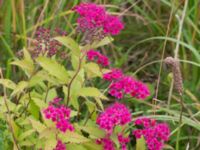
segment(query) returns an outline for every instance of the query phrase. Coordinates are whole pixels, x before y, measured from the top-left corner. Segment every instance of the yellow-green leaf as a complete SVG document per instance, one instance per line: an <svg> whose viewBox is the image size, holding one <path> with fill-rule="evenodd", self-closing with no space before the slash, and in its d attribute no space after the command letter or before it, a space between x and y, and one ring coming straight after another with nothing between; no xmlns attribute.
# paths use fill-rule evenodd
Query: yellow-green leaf
<svg viewBox="0 0 200 150"><path fill-rule="evenodd" d="M13 92L12 92L11 96L13 96L20 93L24 91L24 89L28 87L28 82L24 81L20 81L17 85Z"/></svg>
<svg viewBox="0 0 200 150"><path fill-rule="evenodd" d="M136 150L146 150L146 145L144 137L139 138L141 139L137 139L136 144Z"/></svg>
<svg viewBox="0 0 200 150"><path fill-rule="evenodd" d="M46 126L44 125L40 122L32 118L29 118L29 120L33 128L34 129L38 132L41 133L44 129L45 131Z"/></svg>
<svg viewBox="0 0 200 150"><path fill-rule="evenodd" d="M93 43L89 45L89 44L81 48L84 50L95 49L99 47L107 45L113 41L113 38L111 37L106 37L100 41L96 41Z"/></svg>
<svg viewBox="0 0 200 150"><path fill-rule="evenodd" d="M63 66L57 62L57 61L50 58L44 57L40 57L35 60L40 64L43 69L47 71L50 75L54 76L58 79L64 83L67 83L68 79L68 73L64 67L65 66Z"/></svg>
<svg viewBox="0 0 200 150"><path fill-rule="evenodd" d="M89 78L98 77L102 77L102 74L99 67L96 63L88 63L84 65L84 68Z"/></svg>
<svg viewBox="0 0 200 150"><path fill-rule="evenodd" d="M29 130L24 132L20 134L19 138L17 139L20 141L24 140L26 138L31 135L36 131L32 129Z"/></svg>
<svg viewBox="0 0 200 150"><path fill-rule="evenodd" d="M86 87L81 89L80 88L79 94L80 96L87 97L87 96L92 97L98 97L104 99L109 99L101 93L97 88L91 87Z"/></svg>
<svg viewBox="0 0 200 150"><path fill-rule="evenodd" d="M102 150L103 149L102 145L96 144L96 142L94 141L92 142L83 143L84 147L88 148L86 149L89 150Z"/></svg>
<svg viewBox="0 0 200 150"><path fill-rule="evenodd" d="M26 60L25 59L21 60L17 60L10 63L13 65L15 65L21 68L26 72L24 73L28 73L28 75L32 74L34 70L34 66L32 62L30 60Z"/></svg>
<svg viewBox="0 0 200 150"><path fill-rule="evenodd" d="M71 53L77 56L80 56L80 50L79 46L72 38L68 37L57 37L54 39L58 41L71 50Z"/></svg>
<svg viewBox="0 0 200 150"><path fill-rule="evenodd" d="M85 148L81 145L75 144L67 144L66 146L68 150L89 150Z"/></svg>
<svg viewBox="0 0 200 150"><path fill-rule="evenodd" d="M0 84L1 84L7 88L11 89L15 89L16 88L16 84L12 81L8 79L0 79Z"/></svg>
<svg viewBox="0 0 200 150"><path fill-rule="evenodd" d="M68 131L63 134L59 134L59 138L63 140L63 142L78 143L83 143L88 142L91 140L87 138L86 138L83 136L75 132L72 132Z"/></svg>
<svg viewBox="0 0 200 150"><path fill-rule="evenodd" d="M105 132L97 127L85 126L77 126L77 128L78 128L85 131L85 132L89 133L91 138L97 139L102 138L105 136Z"/></svg>

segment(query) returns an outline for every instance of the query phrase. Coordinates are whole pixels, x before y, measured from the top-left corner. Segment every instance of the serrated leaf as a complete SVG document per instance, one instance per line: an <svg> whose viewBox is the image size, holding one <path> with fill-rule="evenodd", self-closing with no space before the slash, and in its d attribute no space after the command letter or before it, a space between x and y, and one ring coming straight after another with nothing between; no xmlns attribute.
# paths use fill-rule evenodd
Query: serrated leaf
<svg viewBox="0 0 200 150"><path fill-rule="evenodd" d="M144 145L146 145L144 137L140 137L142 138L136 140L136 150L146 150L146 146Z"/></svg>
<svg viewBox="0 0 200 150"><path fill-rule="evenodd" d="M72 144L68 144L66 145L67 149L72 150L89 150L85 148L81 145L73 144Z"/></svg>
<svg viewBox="0 0 200 150"><path fill-rule="evenodd" d="M18 139L20 141L24 140L26 138L31 135L33 135L31 134L35 132L36 131L32 129L27 131L26 131L20 134L20 135Z"/></svg>
<svg viewBox="0 0 200 150"><path fill-rule="evenodd" d="M77 56L80 56L81 51L80 50L79 46L72 38L68 37L57 37L54 39L58 41L71 50L71 53Z"/></svg>
<svg viewBox="0 0 200 150"><path fill-rule="evenodd" d="M52 150L56 147L57 141L58 140L54 137L50 137L52 138L48 138L45 143L45 147L44 150Z"/></svg>
<svg viewBox="0 0 200 150"><path fill-rule="evenodd" d="M30 60L33 64L32 58L30 54L26 48L23 48L24 59L26 60Z"/></svg>
<svg viewBox="0 0 200 150"><path fill-rule="evenodd" d="M28 75L32 74L34 70L34 66L32 62L30 60L26 60L24 59L22 60L17 60L10 63L13 65L15 65L19 67L23 70L26 72L24 73L28 73Z"/></svg>
<svg viewBox="0 0 200 150"><path fill-rule="evenodd" d="M95 141L93 142L83 143L84 147L88 148L86 149L89 150L102 150L103 149L102 145L96 144Z"/></svg>
<svg viewBox="0 0 200 150"><path fill-rule="evenodd" d="M0 79L0 84L1 84L7 88L11 89L15 89L16 88L16 84L12 81L8 79Z"/></svg>
<svg viewBox="0 0 200 150"><path fill-rule="evenodd" d="M28 106L28 112L30 112L32 116L36 119L39 119L40 110L38 106L34 103L32 99L31 99Z"/></svg>
<svg viewBox="0 0 200 150"><path fill-rule="evenodd" d="M11 127L12 125L13 132L16 138L17 137L18 137L19 132L19 128L17 124L16 124L14 120L11 119L10 122Z"/></svg>
<svg viewBox="0 0 200 150"><path fill-rule="evenodd" d="M20 81L17 85L15 89L12 93L11 96L13 96L24 91L24 89L28 87L28 82L24 81Z"/></svg>
<svg viewBox="0 0 200 150"><path fill-rule="evenodd" d="M91 87L86 87L81 89L80 88L79 94L80 96L87 97L87 96L92 97L98 97L104 99L109 99L101 93L97 88Z"/></svg>
<svg viewBox="0 0 200 150"><path fill-rule="evenodd" d="M88 142L91 140L89 139L88 139L81 135L77 133L68 131L67 132L63 134L59 134L59 138L63 140L63 142L77 143L81 143Z"/></svg>
<svg viewBox="0 0 200 150"><path fill-rule="evenodd" d="M64 67L55 60L45 57L40 57L35 60L40 64L43 69L47 71L47 72L53 76L54 76L58 79L64 83L67 83L68 79L68 73Z"/></svg>
<svg viewBox="0 0 200 150"><path fill-rule="evenodd" d="M105 132L97 127L85 126L79 126L76 128L78 128L85 131L86 132L90 134L91 138L97 139L105 137Z"/></svg>
<svg viewBox="0 0 200 150"><path fill-rule="evenodd" d="M97 103L100 107L103 112L104 108L102 101L101 102L100 98L96 97L95 99Z"/></svg>
<svg viewBox="0 0 200 150"><path fill-rule="evenodd" d="M84 68L89 78L98 77L102 77L102 71L101 73L99 66L95 63L90 63L92 62L86 64L85 63Z"/></svg>
<svg viewBox="0 0 200 150"><path fill-rule="evenodd" d="M113 38L111 37L106 37L100 41L95 41L94 43L86 45L82 47L81 48L81 49L86 50L95 49L99 47L107 45L113 41Z"/></svg>
<svg viewBox="0 0 200 150"><path fill-rule="evenodd" d="M41 99L34 97L32 97L33 102L41 109L43 109L47 107L48 105Z"/></svg>
<svg viewBox="0 0 200 150"><path fill-rule="evenodd" d="M46 126L44 125L40 122L32 118L29 118L29 120L33 128L34 129L38 132L41 133L44 129L45 131Z"/></svg>

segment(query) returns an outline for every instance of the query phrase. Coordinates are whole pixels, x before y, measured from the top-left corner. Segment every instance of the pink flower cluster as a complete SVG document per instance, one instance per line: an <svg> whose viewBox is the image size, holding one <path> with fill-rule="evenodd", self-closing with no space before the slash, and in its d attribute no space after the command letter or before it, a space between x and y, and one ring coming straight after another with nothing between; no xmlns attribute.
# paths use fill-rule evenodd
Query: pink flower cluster
<svg viewBox="0 0 200 150"><path fill-rule="evenodd" d="M117 102L115 103L109 107L105 109L105 111L99 115L96 121L97 123L100 127L101 128L107 131L108 133L112 133L113 129L116 125L123 125L127 124L131 122L131 114L129 110L124 104L121 104Z"/></svg>
<svg viewBox="0 0 200 150"><path fill-rule="evenodd" d="M114 142L110 139L110 135L111 135L115 126L119 125L123 125L127 124L131 122L131 114L128 108L123 104L117 102L105 109L105 111L99 115L96 121L100 128L105 130L106 132L106 137L99 140L97 140L98 144L103 144L104 150L115 150ZM119 142L121 145L122 150L126 150L126 143L128 143L130 139L122 136L124 135L120 134L119 133L118 138Z"/></svg>
<svg viewBox="0 0 200 150"><path fill-rule="evenodd" d="M121 145L121 149L123 150L127 150L126 144L130 141L130 138L129 137L125 137L121 134L118 135L118 140Z"/></svg>
<svg viewBox="0 0 200 150"><path fill-rule="evenodd" d="M150 92L147 86L148 85L146 85L140 81L138 81L133 78L129 76L124 75L121 70L117 69L112 69L111 72L105 73L103 76L104 79L111 82L109 89L109 94L110 94L115 97L119 99L123 98L124 94L129 94L133 97L140 99L144 99L150 95Z"/></svg>
<svg viewBox="0 0 200 150"><path fill-rule="evenodd" d="M67 131L65 130L68 130L73 131L74 129L73 125L71 124L69 120L70 118L70 114L71 110L68 108L67 108L63 105L56 104L55 106L55 101L59 100L58 99L54 99L54 103L51 102L47 108L43 110L43 112L45 116L47 119L51 119L52 121L56 123L56 126L60 131L65 132Z"/></svg>
<svg viewBox="0 0 200 150"><path fill-rule="evenodd" d="M140 136L144 136L145 139L149 150L161 150L163 148L164 142L169 140L170 132L170 130L167 124L165 123L157 123L156 120L143 117L142 118L138 118L135 122L135 125L142 127L142 129L138 129L133 131L133 133L136 137L137 139L140 138L142 137Z"/></svg>
<svg viewBox="0 0 200 150"><path fill-rule="evenodd" d="M57 143L56 148L55 146L54 150L66 150L66 145L64 143L63 144L61 140L58 140Z"/></svg>
<svg viewBox="0 0 200 150"><path fill-rule="evenodd" d="M93 29L102 29L105 34L117 35L124 27L123 23L121 22L119 18L111 15L107 13L104 7L91 3L82 3L79 5L74 7L74 9L80 16L77 21L78 25L78 28L83 32Z"/></svg>
<svg viewBox="0 0 200 150"><path fill-rule="evenodd" d="M103 150L115 150L114 142L109 138L103 138L101 139L100 139L96 141L98 145L99 144L102 144L103 146Z"/></svg>
<svg viewBox="0 0 200 150"><path fill-rule="evenodd" d="M97 51L93 50L89 50L87 53L87 56L88 60L96 62L96 63L105 67L109 65L110 63L108 58L104 55Z"/></svg>

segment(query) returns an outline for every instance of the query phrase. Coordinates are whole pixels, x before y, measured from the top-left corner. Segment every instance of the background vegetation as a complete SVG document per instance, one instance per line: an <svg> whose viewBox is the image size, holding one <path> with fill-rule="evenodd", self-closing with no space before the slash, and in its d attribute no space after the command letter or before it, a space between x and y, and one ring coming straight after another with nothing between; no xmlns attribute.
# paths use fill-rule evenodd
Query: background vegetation
<svg viewBox="0 0 200 150"><path fill-rule="evenodd" d="M114 38L114 43L101 49L104 53L110 57L113 65L123 69L126 73L131 74L142 80L151 84L152 96L148 101L127 100L134 105L134 111L133 115L144 114L158 118L156 119L170 122L172 133L171 139L169 143L170 147L175 147L176 137L177 131L179 127L177 123L181 109L180 108L180 97L171 87L172 77L170 72L166 65L161 63L166 56L178 57L180 59L184 88L183 100L184 104L183 121L181 125L180 150L185 149L196 150L200 149L200 143L199 141L200 135L200 72L200 1L198 0L106 0L97 0L92 2L105 5L110 12L115 12L114 14L120 15L125 24L125 28L120 35ZM16 82L24 78L23 74L19 72L17 68L11 65L10 62L20 56L23 46L29 50L33 50L33 46L34 38L37 27L41 26L53 29L58 27L73 35L75 31L75 13L68 15L67 11L80 2L84 2L77 0L0 0L0 67L2 68L6 78L10 78ZM3 127L5 123L1 123L0 132L5 132ZM98 84L99 88L105 86ZM0 89L0 94L2 94L2 89ZM0 137L0 143L1 139L6 137Z"/></svg>

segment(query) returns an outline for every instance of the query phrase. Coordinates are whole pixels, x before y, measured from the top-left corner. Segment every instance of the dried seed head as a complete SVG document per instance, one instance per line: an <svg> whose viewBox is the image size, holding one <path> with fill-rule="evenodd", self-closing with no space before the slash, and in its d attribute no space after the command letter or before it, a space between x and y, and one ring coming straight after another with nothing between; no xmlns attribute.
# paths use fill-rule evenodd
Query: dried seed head
<svg viewBox="0 0 200 150"><path fill-rule="evenodd" d="M181 96L183 92L183 82L181 73L180 69L180 65L178 59L176 59L172 57L168 57L166 58L165 58L164 62L171 67L174 79L174 86L177 91Z"/></svg>

